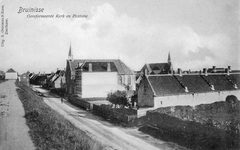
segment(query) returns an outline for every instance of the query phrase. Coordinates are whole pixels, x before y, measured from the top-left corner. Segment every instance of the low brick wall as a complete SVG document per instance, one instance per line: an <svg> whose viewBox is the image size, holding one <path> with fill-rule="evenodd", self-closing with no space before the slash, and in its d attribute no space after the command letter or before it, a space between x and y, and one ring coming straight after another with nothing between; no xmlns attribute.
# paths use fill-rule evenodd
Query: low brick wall
<svg viewBox="0 0 240 150"><path fill-rule="evenodd" d="M126 114L126 112L124 112L124 109L119 110L117 111L111 108L110 106L106 105L101 105L101 106L93 104L93 111L103 117L107 119L115 119L121 122L127 123L127 124L134 121L137 117L137 112L136 110L132 110L132 112L135 114ZM122 113L120 112L118 111L122 111Z"/></svg>

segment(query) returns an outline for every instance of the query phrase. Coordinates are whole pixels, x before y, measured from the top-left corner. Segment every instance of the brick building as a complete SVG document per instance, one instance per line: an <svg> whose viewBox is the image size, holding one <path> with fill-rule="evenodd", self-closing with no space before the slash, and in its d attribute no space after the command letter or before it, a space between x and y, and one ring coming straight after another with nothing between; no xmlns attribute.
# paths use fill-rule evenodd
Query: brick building
<svg viewBox="0 0 240 150"><path fill-rule="evenodd" d="M86 98L107 97L107 93L111 91L120 90L135 90L135 76L132 70L127 66L119 59L73 59L72 51L70 46L68 58L66 66L66 71L65 75L66 79L66 92L69 94L76 94L82 98Z"/></svg>

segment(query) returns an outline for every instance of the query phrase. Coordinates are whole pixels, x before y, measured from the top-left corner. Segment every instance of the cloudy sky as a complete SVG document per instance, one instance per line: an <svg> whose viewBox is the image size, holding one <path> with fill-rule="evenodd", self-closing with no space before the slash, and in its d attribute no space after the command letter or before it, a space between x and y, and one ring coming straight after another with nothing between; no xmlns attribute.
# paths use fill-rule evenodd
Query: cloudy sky
<svg viewBox="0 0 240 150"><path fill-rule="evenodd" d="M4 34L4 46L0 50L0 70L5 71L10 68L13 68L20 73L28 71L33 72L47 72L56 71L57 68L62 69L66 67L66 61L70 45L71 44L72 49L75 59L120 59L134 70L139 70L145 63L166 62L168 53L170 52L174 69L181 68L195 70L199 70L205 67L210 67L214 65L218 67L224 67L231 65L233 69L240 69L239 59L240 55L239 40L239 0L130 0L39 0L1 0L1 12L4 4L4 20L8 19L8 34ZM49 15L64 14L65 18L28 18L27 14L34 15ZM20 7L27 8L44 8L44 12L40 13L28 12L18 13ZM87 18L66 18L66 15L87 15Z"/></svg>

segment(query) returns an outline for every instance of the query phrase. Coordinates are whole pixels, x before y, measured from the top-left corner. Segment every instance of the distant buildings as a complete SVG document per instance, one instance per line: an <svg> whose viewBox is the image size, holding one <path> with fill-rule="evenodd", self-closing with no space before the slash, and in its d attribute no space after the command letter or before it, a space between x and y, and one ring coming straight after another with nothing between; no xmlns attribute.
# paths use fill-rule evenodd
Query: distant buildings
<svg viewBox="0 0 240 150"><path fill-rule="evenodd" d="M17 73L14 69L11 68L8 70L7 71L5 74L5 79L12 80L16 80L18 78L18 74Z"/></svg>
<svg viewBox="0 0 240 150"><path fill-rule="evenodd" d="M90 98L107 97L108 92L118 90L136 90L135 83L135 76L132 70L127 66L119 59L89 59L85 60L79 59L74 59L71 50L70 46L69 54L66 67L66 92L69 94L76 94L82 98Z"/></svg>

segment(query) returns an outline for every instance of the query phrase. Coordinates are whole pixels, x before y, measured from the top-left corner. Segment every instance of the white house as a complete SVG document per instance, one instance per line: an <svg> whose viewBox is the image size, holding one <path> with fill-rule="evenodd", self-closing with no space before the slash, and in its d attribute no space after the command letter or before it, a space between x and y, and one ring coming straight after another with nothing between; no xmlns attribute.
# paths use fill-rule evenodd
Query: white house
<svg viewBox="0 0 240 150"><path fill-rule="evenodd" d="M5 79L14 80L16 80L18 77L18 75L16 71L11 68L8 70L7 71L5 74Z"/></svg>

